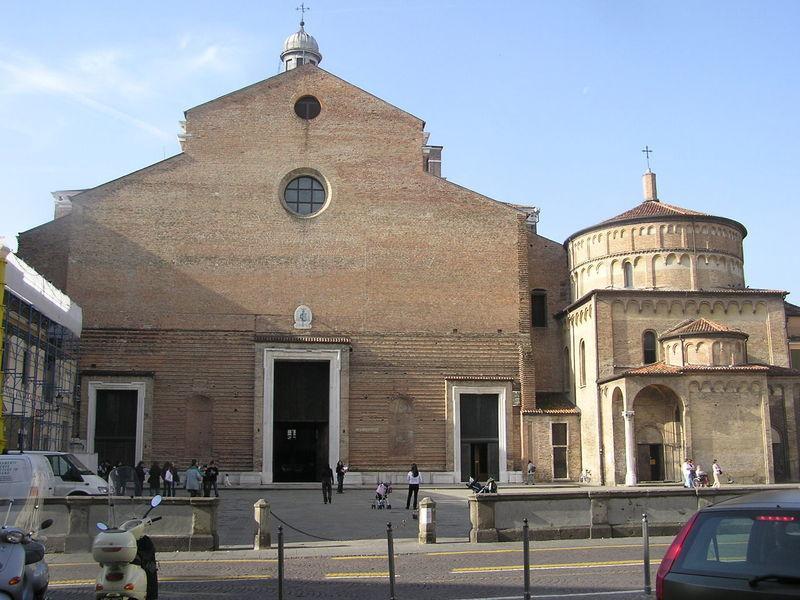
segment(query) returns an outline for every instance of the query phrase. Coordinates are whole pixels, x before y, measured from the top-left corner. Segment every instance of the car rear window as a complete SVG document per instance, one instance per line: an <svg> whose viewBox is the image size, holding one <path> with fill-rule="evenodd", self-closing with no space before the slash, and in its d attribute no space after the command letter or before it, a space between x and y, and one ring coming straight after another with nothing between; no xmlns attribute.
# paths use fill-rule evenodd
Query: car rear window
<svg viewBox="0 0 800 600"><path fill-rule="evenodd" d="M800 512L776 509L701 513L685 542L684 547L672 570L683 573L747 578L767 574L800 576Z"/></svg>

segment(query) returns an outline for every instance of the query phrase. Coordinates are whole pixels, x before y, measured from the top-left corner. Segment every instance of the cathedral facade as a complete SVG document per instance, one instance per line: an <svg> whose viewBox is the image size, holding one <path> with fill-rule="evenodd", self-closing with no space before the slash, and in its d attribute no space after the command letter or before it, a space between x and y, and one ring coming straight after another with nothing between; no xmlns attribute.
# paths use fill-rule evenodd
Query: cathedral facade
<svg viewBox="0 0 800 600"><path fill-rule="evenodd" d="M676 468L685 455L721 460L742 481L798 480L799 371L791 370L784 292L745 288L742 270L743 225L659 202L652 172L645 175L645 203L614 219L579 231L563 244L537 234L538 211L489 198L441 178L441 147L428 145L423 121L320 68L320 49L302 25L284 44L282 73L186 111L180 154L92 189L57 193L57 219L19 235L19 254L83 306L80 439L104 461L214 459L243 482L317 481L323 467L341 460L350 466L350 480L401 477L415 461L434 484L495 477L501 481L521 481L527 460L535 462L541 480L577 480L584 470L592 471L592 483L617 484L680 479Z"/></svg>

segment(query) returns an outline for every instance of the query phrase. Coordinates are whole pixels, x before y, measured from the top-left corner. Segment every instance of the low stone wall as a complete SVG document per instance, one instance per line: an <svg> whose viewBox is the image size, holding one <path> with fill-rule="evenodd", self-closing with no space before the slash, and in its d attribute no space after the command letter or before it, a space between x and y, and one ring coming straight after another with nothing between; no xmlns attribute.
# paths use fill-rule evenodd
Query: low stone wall
<svg viewBox="0 0 800 600"><path fill-rule="evenodd" d="M531 540L626 537L640 535L642 513L648 514L650 535L674 535L695 511L708 505L755 491L764 491L763 487L737 487L690 489L678 488L650 489L624 488L620 489L553 491L546 494L512 493L474 495L469 498L470 529L470 542L518 541L522 539L523 518L528 518Z"/></svg>
<svg viewBox="0 0 800 600"><path fill-rule="evenodd" d="M217 498L164 498L161 504L151 512L151 516L162 516L161 520L153 524L148 533L159 551L169 551L184 550L189 551L216 550L218 546L217 521L217 510L219 502ZM53 518L54 524L45 531L47 552L90 552L92 542L97 533L96 522L110 522L107 498L101 497L71 496L45 498L40 514L40 521ZM149 506L149 498L130 498L118 497L113 500L117 526L127 519L142 517Z"/></svg>

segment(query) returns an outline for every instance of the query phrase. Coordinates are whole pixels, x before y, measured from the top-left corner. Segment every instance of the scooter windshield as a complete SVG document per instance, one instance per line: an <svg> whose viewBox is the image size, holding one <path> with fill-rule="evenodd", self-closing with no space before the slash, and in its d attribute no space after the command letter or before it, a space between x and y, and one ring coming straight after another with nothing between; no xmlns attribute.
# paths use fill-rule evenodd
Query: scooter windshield
<svg viewBox="0 0 800 600"><path fill-rule="evenodd" d="M24 498L6 498L0 501L0 521L4 528L15 528L27 533L30 532L36 533L40 527L39 516L42 508L40 503L44 500L37 495L30 495Z"/></svg>

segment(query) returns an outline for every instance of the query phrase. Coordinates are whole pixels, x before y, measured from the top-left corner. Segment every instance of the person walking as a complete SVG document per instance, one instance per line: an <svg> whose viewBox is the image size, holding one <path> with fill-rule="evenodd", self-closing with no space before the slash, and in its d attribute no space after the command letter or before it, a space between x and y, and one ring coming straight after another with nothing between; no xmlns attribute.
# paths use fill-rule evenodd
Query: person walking
<svg viewBox="0 0 800 600"><path fill-rule="evenodd" d="M200 495L201 485L203 478L202 474L198 468L196 459L192 459L190 466L186 473L186 481L185 486L191 497L196 497Z"/></svg>
<svg viewBox="0 0 800 600"><path fill-rule="evenodd" d="M332 503L332 495L333 471L328 464L322 469L322 477L321 479L324 504Z"/></svg>
<svg viewBox="0 0 800 600"><path fill-rule="evenodd" d="M712 463L713 483L713 487L719 488L721 484L720 480L720 476L722 473L721 467L715 458Z"/></svg>
<svg viewBox="0 0 800 600"><path fill-rule="evenodd" d="M344 465L340 459L336 465L335 469L338 487L337 488L337 493L342 494L343 492L343 483L345 474L347 469Z"/></svg>
<svg viewBox="0 0 800 600"><path fill-rule="evenodd" d="M535 485L535 474L536 468L530 459L527 465L527 485Z"/></svg>
<svg viewBox="0 0 800 600"><path fill-rule="evenodd" d="M157 462L153 461L151 465L150 470L148 476L148 481L150 489L150 494L153 496L158 495L161 488L161 469Z"/></svg>
<svg viewBox="0 0 800 600"><path fill-rule="evenodd" d="M202 469L200 469L202 476L202 485L203 497L210 497L211 484L209 479L208 466L207 464L203 464Z"/></svg>
<svg viewBox="0 0 800 600"><path fill-rule="evenodd" d="M691 470L691 463L690 459L686 458L682 464L681 468L683 479L683 486L686 488L691 488L690 472Z"/></svg>
<svg viewBox="0 0 800 600"><path fill-rule="evenodd" d="M176 496L176 490L180 483L180 479L179 472L175 464L171 464L170 469L173 478L172 483L171 496L174 497Z"/></svg>
<svg viewBox="0 0 800 600"><path fill-rule="evenodd" d="M208 477L210 486L209 493L210 496L210 490L213 489L215 497L219 497L219 495L217 483L219 474L219 468L215 465L215 461L211 460L206 470Z"/></svg>
<svg viewBox="0 0 800 600"><path fill-rule="evenodd" d="M134 496L141 497L143 490L145 478L145 464L143 461L139 461L139 462L135 468L135 476L134 483L135 487Z"/></svg>
<svg viewBox="0 0 800 600"><path fill-rule="evenodd" d="M417 503L419 487L422 482L422 477L419 471L416 463L412 463L410 471L407 474L407 481L409 485L406 506L407 511L411 504L412 494L413 496L413 510L417 510Z"/></svg>
<svg viewBox="0 0 800 600"><path fill-rule="evenodd" d="M172 465L170 462L166 462L162 469L163 491L163 496L166 497L174 496L174 477L172 469Z"/></svg>

